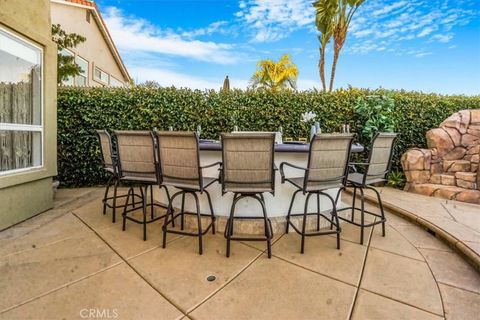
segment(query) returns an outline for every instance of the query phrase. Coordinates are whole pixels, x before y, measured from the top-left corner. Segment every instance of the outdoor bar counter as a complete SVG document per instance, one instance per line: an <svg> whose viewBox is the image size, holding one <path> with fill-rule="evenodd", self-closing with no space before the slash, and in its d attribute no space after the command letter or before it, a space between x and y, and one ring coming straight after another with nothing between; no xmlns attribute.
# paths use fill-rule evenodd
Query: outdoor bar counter
<svg viewBox="0 0 480 320"><path fill-rule="evenodd" d="M296 189L289 183L282 184L279 169L276 173L275 190L275 194L264 194L267 211L269 218L286 217L292 195ZM309 144L293 143L275 144L275 163L278 169L282 162L288 162L298 166L307 167L309 148ZM228 217L233 199L233 194L229 193L222 196L221 186L218 182L207 188L212 198L215 215L219 216ZM202 166L222 161L222 148L220 142L201 140L199 145L200 151L200 161ZM240 201L237 205L235 215L240 216L256 214L261 215L261 208L259 203L252 199L247 198ZM305 197L299 193L296 198L292 213L298 213L303 212L304 208ZM285 173L286 177L290 177L294 176L298 177L304 174L304 170L297 170L290 167L285 167ZM210 168L204 169L203 173L205 177L219 177L218 165ZM206 195L199 195L200 201L200 209L202 213L209 213L208 204ZM331 210L331 202L323 196L320 196L320 203L321 211ZM195 212L194 200L187 196L185 203L186 210L190 212ZM164 191L156 190L156 199L163 203L168 203ZM314 212L317 210L316 199L312 197L309 204L309 211ZM364 148L358 144L353 144L351 151L353 153L363 152ZM181 196L174 200L174 207L178 209L181 205ZM335 197L338 189L334 189L327 191L331 196Z"/></svg>

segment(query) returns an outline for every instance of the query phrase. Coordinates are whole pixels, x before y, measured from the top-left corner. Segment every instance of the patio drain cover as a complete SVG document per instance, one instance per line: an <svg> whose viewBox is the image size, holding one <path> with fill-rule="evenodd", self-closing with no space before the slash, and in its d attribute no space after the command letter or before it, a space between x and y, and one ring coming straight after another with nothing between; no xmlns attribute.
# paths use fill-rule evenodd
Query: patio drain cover
<svg viewBox="0 0 480 320"><path fill-rule="evenodd" d="M212 275L210 275L207 277L207 281L212 282L216 280L216 276Z"/></svg>

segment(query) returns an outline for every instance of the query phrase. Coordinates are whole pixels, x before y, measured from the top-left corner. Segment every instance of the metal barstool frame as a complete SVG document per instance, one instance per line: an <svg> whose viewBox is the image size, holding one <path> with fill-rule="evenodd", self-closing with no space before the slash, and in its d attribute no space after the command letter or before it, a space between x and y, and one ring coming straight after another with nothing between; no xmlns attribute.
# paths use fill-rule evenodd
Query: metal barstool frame
<svg viewBox="0 0 480 320"><path fill-rule="evenodd" d="M339 219L340 219L350 224L360 227L360 244L364 244L364 229L367 227L372 227L378 224L382 224L382 237L386 236L385 227L385 223L386 221L384 209L380 194L375 188L367 183L368 173L368 169L371 163L371 158L373 153L373 145L375 141L380 135L382 133L376 133L372 139L370 145L372 150L369 150L369 155L366 162L354 162L350 163L350 167L358 166L363 167L364 172L362 182L359 184L348 180L344 188L349 187L353 187L353 193L352 206L339 209L338 211L351 210L351 220L340 216ZM370 211L365 209L365 196L364 189L372 190L376 195L380 211L380 214ZM398 133L394 139L393 138L388 163L387 170L374 175L377 176L383 174L383 180L387 182L387 177L391 169L393 155L396 141L398 138ZM365 214L368 214L377 218L381 219L370 223L365 223ZM356 200L357 188L360 192L360 209L355 207ZM359 211L361 219L360 223L355 222L355 211Z"/></svg>

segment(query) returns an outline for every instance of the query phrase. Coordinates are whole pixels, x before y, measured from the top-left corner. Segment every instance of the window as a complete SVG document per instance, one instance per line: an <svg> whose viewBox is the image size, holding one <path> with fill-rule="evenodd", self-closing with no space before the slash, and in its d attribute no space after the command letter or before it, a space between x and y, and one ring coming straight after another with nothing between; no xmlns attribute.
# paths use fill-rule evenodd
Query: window
<svg viewBox="0 0 480 320"><path fill-rule="evenodd" d="M113 77L110 77L110 86L113 87L124 87L124 83L120 81Z"/></svg>
<svg viewBox="0 0 480 320"><path fill-rule="evenodd" d="M88 84L88 61L84 59L77 55L75 59L76 64L80 66L81 69L80 74L75 77L75 82L76 86L87 86Z"/></svg>
<svg viewBox="0 0 480 320"><path fill-rule="evenodd" d="M70 76L67 79L62 81L62 85L71 86L75 85L74 84L74 77ZM60 52L61 55L63 56L67 56L74 57L74 53L70 52L69 50L63 49Z"/></svg>
<svg viewBox="0 0 480 320"><path fill-rule="evenodd" d="M108 74L97 67L95 67L94 74L95 79L100 81L108 85L109 83L109 78L110 78Z"/></svg>
<svg viewBox="0 0 480 320"><path fill-rule="evenodd" d="M72 76L68 77L67 79L62 81L62 85L71 86L87 86L88 84L88 72L89 70L88 61L84 59L70 51L66 49L62 49L60 52L61 55L64 56L74 57L74 62L78 65L79 65L81 69L80 74L74 77Z"/></svg>
<svg viewBox="0 0 480 320"><path fill-rule="evenodd" d="M42 123L43 95L42 65L43 57L42 49L27 41L0 28L0 176L43 166L43 127Z"/></svg>

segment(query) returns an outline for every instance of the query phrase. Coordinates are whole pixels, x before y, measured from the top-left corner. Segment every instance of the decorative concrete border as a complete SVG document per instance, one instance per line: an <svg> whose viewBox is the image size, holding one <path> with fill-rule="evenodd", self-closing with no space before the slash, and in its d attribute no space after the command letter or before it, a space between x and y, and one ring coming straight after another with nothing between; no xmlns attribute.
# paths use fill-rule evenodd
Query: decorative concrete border
<svg viewBox="0 0 480 320"><path fill-rule="evenodd" d="M432 222L411 212L392 204L382 199L382 203L385 209L387 209L393 213L425 228L434 234L438 238L444 241L452 248L463 256L476 270L480 272L480 254L473 250L454 235L446 231ZM376 205L378 204L376 197L365 193L365 199L369 202ZM353 195L353 191L346 189L349 194Z"/></svg>

